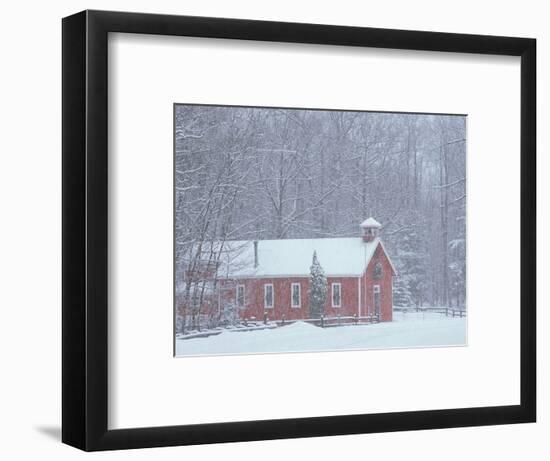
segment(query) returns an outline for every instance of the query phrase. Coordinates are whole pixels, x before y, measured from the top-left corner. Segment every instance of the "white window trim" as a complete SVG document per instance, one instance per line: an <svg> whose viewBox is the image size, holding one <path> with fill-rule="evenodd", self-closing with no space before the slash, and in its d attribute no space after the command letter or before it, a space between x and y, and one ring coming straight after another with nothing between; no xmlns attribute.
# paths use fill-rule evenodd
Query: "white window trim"
<svg viewBox="0 0 550 461"><path fill-rule="evenodd" d="M380 285L373 285L373 293L380 293Z"/></svg>
<svg viewBox="0 0 550 461"><path fill-rule="evenodd" d="M337 282L331 284L331 304L333 308L340 308L342 304L342 290L341 283ZM334 304L334 292L335 286L339 286L339 304Z"/></svg>
<svg viewBox="0 0 550 461"><path fill-rule="evenodd" d="M273 309L274 307L275 299L275 295L274 288L273 284L264 284L264 308L267 309ZM267 287L271 287L272 293L272 305L268 306L266 302L267 300L266 293L267 295Z"/></svg>
<svg viewBox="0 0 550 461"><path fill-rule="evenodd" d="M246 304L246 292L245 285L243 284L237 284L236 288L235 297L235 305L240 308L244 308ZM239 299L238 292L241 287L243 291L243 304L241 305L240 306L238 301Z"/></svg>
<svg viewBox="0 0 550 461"><path fill-rule="evenodd" d="M293 282L295 283L291 283L291 289L290 293L291 301L291 308L301 308L301 284L299 283ZM298 303L296 306L294 303L293 291L295 286L298 286Z"/></svg>

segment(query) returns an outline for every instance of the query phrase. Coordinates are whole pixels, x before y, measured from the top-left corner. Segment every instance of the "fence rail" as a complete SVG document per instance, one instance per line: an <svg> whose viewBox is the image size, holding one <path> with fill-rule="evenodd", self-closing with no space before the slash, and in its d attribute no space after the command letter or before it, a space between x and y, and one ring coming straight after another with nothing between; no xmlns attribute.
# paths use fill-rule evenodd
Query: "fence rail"
<svg viewBox="0 0 550 461"><path fill-rule="evenodd" d="M466 317L467 313L466 309L462 308L440 307L436 306L436 307L429 306L421 307L402 307L394 306L393 310L397 312L427 312L445 314L445 316L458 317Z"/></svg>
<svg viewBox="0 0 550 461"><path fill-rule="evenodd" d="M274 321L280 326L288 325L297 322L303 322L312 324L323 328L348 325L354 325L368 323L376 323L380 322L380 316L376 314L366 316L342 316L328 317L322 316L318 318L294 319L287 319L283 316L281 320Z"/></svg>

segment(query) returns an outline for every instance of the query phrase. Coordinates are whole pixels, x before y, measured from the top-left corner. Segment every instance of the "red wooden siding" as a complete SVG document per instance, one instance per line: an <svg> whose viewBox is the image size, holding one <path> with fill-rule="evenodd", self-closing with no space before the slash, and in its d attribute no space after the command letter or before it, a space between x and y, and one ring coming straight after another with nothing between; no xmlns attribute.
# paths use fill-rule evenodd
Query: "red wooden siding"
<svg viewBox="0 0 550 461"><path fill-rule="evenodd" d="M380 321L392 321L393 302L392 285L393 270L390 262L381 245L379 245L370 261L363 278L363 292L362 311L361 315L370 315L374 313L374 286L378 285L380 288L381 306ZM380 263L382 267L382 277L376 281L374 274L374 269L377 263Z"/></svg>
<svg viewBox="0 0 550 461"><path fill-rule="evenodd" d="M269 319L281 320L283 316L289 320L309 318L309 277L279 277L273 278L242 279L236 282L245 286L245 307L241 313L241 318L250 318L263 319L265 312ZM327 277L328 289L325 311L325 316L347 316L356 314L358 310L358 277L353 277ZM272 284L274 292L274 302L273 308L264 308L264 288L265 284ZM332 307L332 283L341 283L341 307ZM291 296L291 287L294 282L300 284L300 307L292 307ZM228 290L225 300L234 302L236 295L236 289Z"/></svg>

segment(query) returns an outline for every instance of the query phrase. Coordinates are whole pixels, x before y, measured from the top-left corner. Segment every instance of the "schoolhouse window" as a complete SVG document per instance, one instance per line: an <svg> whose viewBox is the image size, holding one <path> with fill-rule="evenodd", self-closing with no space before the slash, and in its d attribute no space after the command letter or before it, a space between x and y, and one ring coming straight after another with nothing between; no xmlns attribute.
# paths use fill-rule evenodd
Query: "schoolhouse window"
<svg viewBox="0 0 550 461"><path fill-rule="evenodd" d="M333 283L332 286L332 307L341 307L341 283Z"/></svg>
<svg viewBox="0 0 550 461"><path fill-rule="evenodd" d="M377 262L374 267L374 279L376 279L377 280L382 278L383 273L382 264L379 262Z"/></svg>
<svg viewBox="0 0 550 461"><path fill-rule="evenodd" d="M245 303L245 286L243 285L237 285L236 290L236 305L241 308L244 307Z"/></svg>
<svg viewBox="0 0 550 461"><path fill-rule="evenodd" d="M273 308L274 304L274 297L273 284L265 284L264 287L264 308Z"/></svg>
<svg viewBox="0 0 550 461"><path fill-rule="evenodd" d="M301 306L301 287L300 283L292 283L291 286L291 307L296 308L300 308Z"/></svg>

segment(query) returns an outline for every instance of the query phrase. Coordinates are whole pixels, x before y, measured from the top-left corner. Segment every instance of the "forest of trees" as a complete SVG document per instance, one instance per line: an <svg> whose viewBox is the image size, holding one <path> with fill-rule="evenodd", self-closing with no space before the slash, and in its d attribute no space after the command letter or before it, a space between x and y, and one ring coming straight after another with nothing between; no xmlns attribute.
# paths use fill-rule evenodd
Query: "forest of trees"
<svg viewBox="0 0 550 461"><path fill-rule="evenodd" d="M226 241L245 240L360 236L359 224L371 215L383 225L381 236L400 276L394 281L396 304L464 306L466 270L466 116L439 115L186 105L175 105L175 200L176 304L189 306L198 316L205 305L215 298L216 280L205 283L202 273L217 264Z"/></svg>

